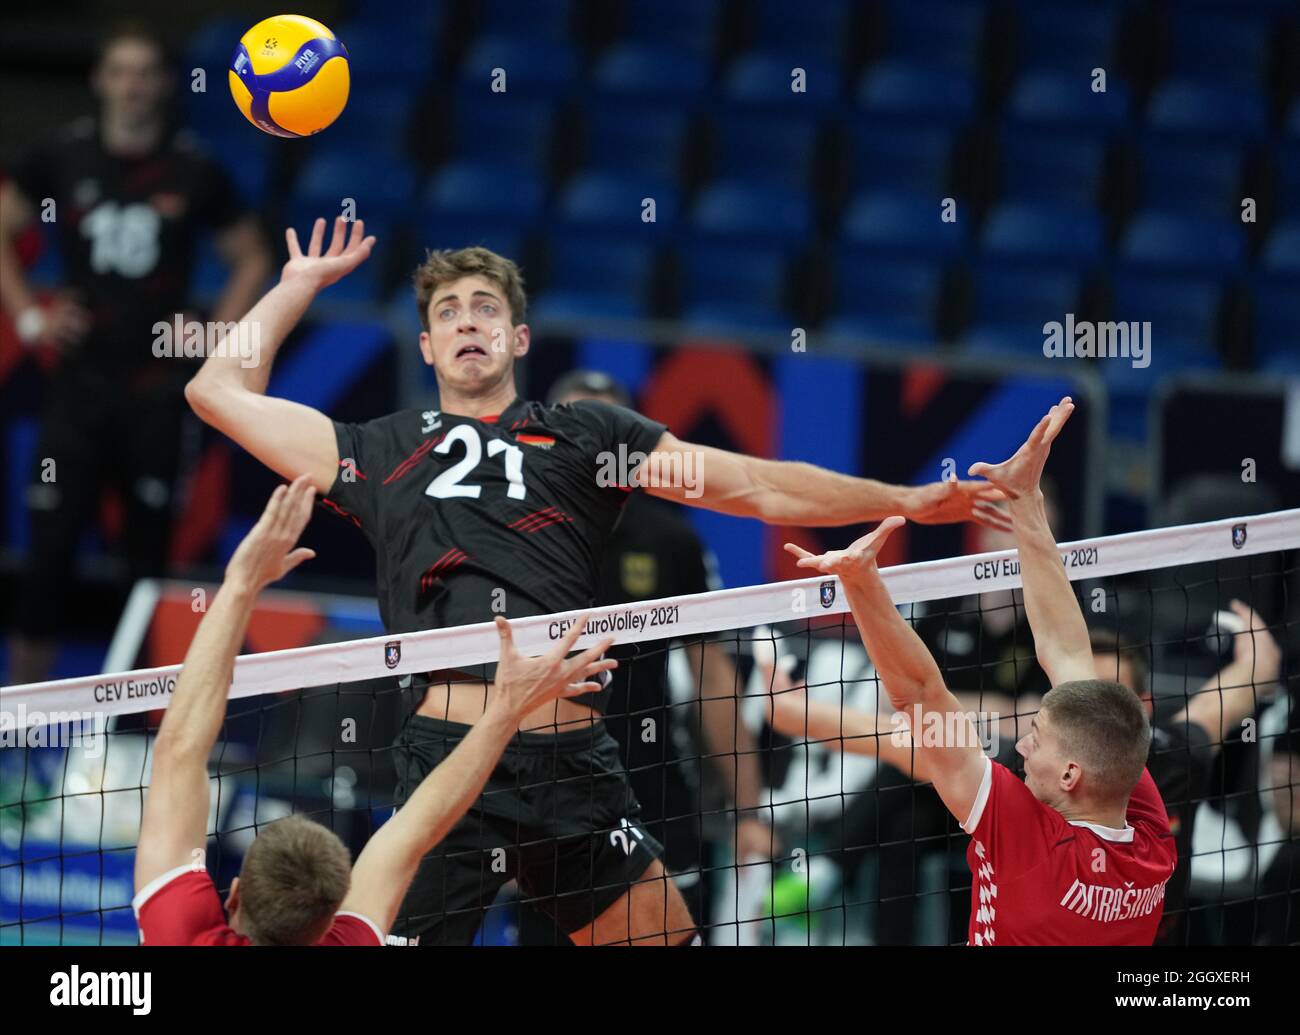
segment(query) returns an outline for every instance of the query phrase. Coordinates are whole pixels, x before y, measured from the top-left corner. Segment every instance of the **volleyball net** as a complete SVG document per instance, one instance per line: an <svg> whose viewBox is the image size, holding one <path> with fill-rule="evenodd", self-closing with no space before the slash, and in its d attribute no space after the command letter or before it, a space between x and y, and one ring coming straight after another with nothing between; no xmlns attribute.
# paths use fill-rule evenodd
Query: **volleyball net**
<svg viewBox="0 0 1300 1035"><path fill-rule="evenodd" d="M966 838L929 786L912 781L907 764L882 748L899 725L861 643L837 580L818 577L596 609L579 646L612 634L620 662L605 721L642 812L609 839L653 836L709 944L952 944L965 942L971 878L965 862ZM1156 733L1150 763L1180 839L1180 863L1168 893L1163 941L1196 944L1295 941L1300 890L1300 718L1295 711L1300 620L1300 509L1061 544L1061 556L1095 637L1099 663L1149 699ZM208 866L224 894L259 828L284 815L302 813L334 829L355 854L394 810L403 763L397 743L432 674L494 662L498 634L486 624L243 655L236 662L226 722L211 758ZM0 944L133 944L132 869L155 732L180 670L174 665L0 690ZM1017 553L1006 551L891 567L881 572L895 602L934 654L949 686L972 713L985 752L1016 768L1015 744L1048 685L1036 662L1020 595ZM470 908L477 942L517 944L560 940L541 883L484 866L481 893ZM516 646L529 655L548 650L578 612L513 621ZM835 715L869 716L875 734L831 730L813 720L829 707ZM569 855L543 852L521 825L519 851L558 870ZM1245 634L1234 600L1252 609L1264 629Z"/></svg>

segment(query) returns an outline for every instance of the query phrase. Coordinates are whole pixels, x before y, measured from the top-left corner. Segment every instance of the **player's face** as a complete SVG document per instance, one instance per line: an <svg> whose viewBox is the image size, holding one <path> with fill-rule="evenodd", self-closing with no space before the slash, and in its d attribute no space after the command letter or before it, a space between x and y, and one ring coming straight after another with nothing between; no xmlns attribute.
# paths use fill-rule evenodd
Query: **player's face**
<svg viewBox="0 0 1300 1035"><path fill-rule="evenodd" d="M167 91L168 85L161 59L155 47L143 40L123 39L111 46L97 69L93 80L95 89L104 104L106 114L120 118L139 118L150 117L156 114Z"/></svg>
<svg viewBox="0 0 1300 1035"><path fill-rule="evenodd" d="M430 331L421 334L420 345L426 363L434 368L441 389L449 387L468 395L484 394L498 387L503 380L512 376L514 361L528 352L529 330L526 325L515 326L502 290L493 282L476 275L440 285L434 292L428 311Z"/></svg>
<svg viewBox="0 0 1300 1035"><path fill-rule="evenodd" d="M1069 765L1059 740L1052 727L1050 716L1046 710L1041 708L1032 720L1029 733L1017 742L1016 749L1024 759L1025 779L1026 785L1038 800L1050 805L1060 799L1063 793L1062 778Z"/></svg>

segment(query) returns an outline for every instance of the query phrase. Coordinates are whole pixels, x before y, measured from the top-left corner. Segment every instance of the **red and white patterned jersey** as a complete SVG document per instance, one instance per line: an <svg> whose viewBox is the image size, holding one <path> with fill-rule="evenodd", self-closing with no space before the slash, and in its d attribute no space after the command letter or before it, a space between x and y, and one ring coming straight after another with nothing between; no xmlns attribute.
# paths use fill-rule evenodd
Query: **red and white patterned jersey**
<svg viewBox="0 0 1300 1035"><path fill-rule="evenodd" d="M1130 798L1123 830L1080 821L1067 821L1059 812L1035 798L1024 782L999 763L986 759L987 769L964 829L972 836L967 855L973 878L968 944L977 945L1151 945L1163 912L1165 886L1176 864L1176 849L1165 806L1151 777L1145 769Z"/></svg>

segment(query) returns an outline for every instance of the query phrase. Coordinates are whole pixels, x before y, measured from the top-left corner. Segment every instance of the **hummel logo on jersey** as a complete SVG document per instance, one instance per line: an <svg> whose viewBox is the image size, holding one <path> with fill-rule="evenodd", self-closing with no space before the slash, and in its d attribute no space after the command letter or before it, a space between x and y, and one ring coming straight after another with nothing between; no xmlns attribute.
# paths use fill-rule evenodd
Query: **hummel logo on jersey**
<svg viewBox="0 0 1300 1035"><path fill-rule="evenodd" d="M441 411L425 411L422 413L423 425L420 432L423 434L428 434L440 427L442 422L439 418Z"/></svg>

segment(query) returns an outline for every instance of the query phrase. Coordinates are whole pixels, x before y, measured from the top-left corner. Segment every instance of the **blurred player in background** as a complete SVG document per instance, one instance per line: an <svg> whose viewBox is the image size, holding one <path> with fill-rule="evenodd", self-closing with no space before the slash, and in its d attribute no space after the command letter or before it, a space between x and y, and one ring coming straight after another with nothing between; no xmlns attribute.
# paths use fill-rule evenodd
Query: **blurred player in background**
<svg viewBox="0 0 1300 1035"><path fill-rule="evenodd" d="M98 115L73 122L29 155L0 187L0 298L24 344L58 349L63 355L47 388L35 460L24 476L32 542L29 573L14 606L10 683L45 679L53 660L81 536L94 516L102 488L116 486L124 504L123 541L131 579L161 573L166 565L178 480L184 406L183 387L193 368L182 359L155 357L156 322L174 324L186 309L197 234L203 226L215 230L217 246L231 275L211 313L212 321L235 321L250 307L270 271L270 254L255 218L241 209L224 174L188 133L174 129L166 114L173 83L164 42L146 26L126 26L109 33L100 49L91 80L99 105ZM65 288L46 303L36 297L23 274L13 242L37 220L54 223L66 272Z"/></svg>
<svg viewBox="0 0 1300 1035"><path fill-rule="evenodd" d="M591 680L618 665L599 656L614 642L612 636L573 658L565 658L586 625L582 619L545 656L525 659L514 647L509 623L497 617L500 646L499 676L483 717L449 757L426 777L404 805L369 840L352 867L347 849L333 831L299 814L274 821L257 834L230 889L225 913L204 863L210 796L207 762L224 721L235 659L259 593L315 554L295 546L311 515L314 491L307 476L275 490L260 519L231 556L224 581L195 634L157 736L135 861L135 895L133 902L144 945L382 945L419 862L475 801L523 716L549 701L599 689Z"/></svg>
<svg viewBox="0 0 1300 1035"><path fill-rule="evenodd" d="M636 648L614 648L621 661L610 688L605 725L619 745L644 828L664 845L666 866L695 917L709 916L710 869L726 862L710 859L711 848L700 812L723 806L736 818L734 838L726 851L740 861L769 859L773 851L771 827L757 814L761 781L754 734L738 716L737 672L731 653L721 643L691 644L684 649L699 701L699 736L695 735L695 708L673 702L668 673L668 653L656 642L654 656L638 661ZM699 593L721 588L713 556L675 504L641 493L631 493L606 547L596 605L602 606ZM551 407L588 399L632 409L632 397L618 381L598 371L575 370L559 378L546 399ZM566 939L551 920L525 903L520 908L520 943L549 944ZM716 805L703 784L711 777L721 777L726 800ZM646 720L653 724L647 739ZM701 768L701 752L709 756Z"/></svg>

